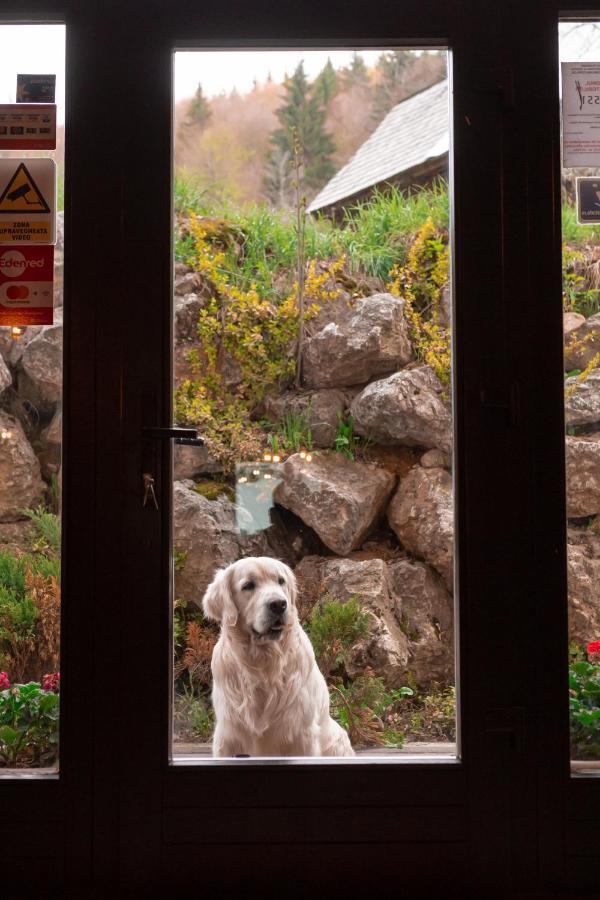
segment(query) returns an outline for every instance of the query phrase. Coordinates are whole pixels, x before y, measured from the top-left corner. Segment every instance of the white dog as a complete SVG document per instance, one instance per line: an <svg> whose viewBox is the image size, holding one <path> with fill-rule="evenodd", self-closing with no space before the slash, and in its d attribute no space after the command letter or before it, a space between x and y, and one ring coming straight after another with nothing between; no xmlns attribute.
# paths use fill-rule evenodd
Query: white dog
<svg viewBox="0 0 600 900"><path fill-rule="evenodd" d="M238 561L217 573L202 599L205 616L221 623L221 633L212 656L213 690L212 696L216 717L216 725L213 740L213 755L219 757L245 755L262 757L285 756L354 756L346 731L330 717L328 688L317 666L312 646L298 619L296 607L297 588L293 573L284 563L267 557L252 557Z"/></svg>

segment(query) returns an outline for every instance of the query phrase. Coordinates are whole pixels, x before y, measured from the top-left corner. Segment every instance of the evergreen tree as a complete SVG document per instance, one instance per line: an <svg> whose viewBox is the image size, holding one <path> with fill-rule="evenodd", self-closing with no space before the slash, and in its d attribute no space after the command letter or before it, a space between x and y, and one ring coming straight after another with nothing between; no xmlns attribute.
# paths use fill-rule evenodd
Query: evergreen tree
<svg viewBox="0 0 600 900"><path fill-rule="evenodd" d="M267 170L264 182L269 198L279 205L285 197L285 205L289 205L294 201L289 187L289 173L284 175L284 170L294 156L294 139L298 141L302 158L301 190L313 192L322 186L336 171L330 157L335 149L334 141L325 129L325 109L310 89L302 61L291 76L284 81L285 94L283 103L276 113L281 126L270 135L270 142L273 147L267 162Z"/></svg>
<svg viewBox="0 0 600 900"><path fill-rule="evenodd" d="M203 94L201 83L199 84L189 109L188 116L189 124L199 126L202 130L208 123L212 114L209 103Z"/></svg>
<svg viewBox="0 0 600 900"><path fill-rule="evenodd" d="M369 75L367 67L362 56L359 55L357 51L354 51L350 62L348 66L343 69L343 83L345 88L349 88L358 85L369 86Z"/></svg>
<svg viewBox="0 0 600 900"><path fill-rule="evenodd" d="M337 92L337 75L330 58L328 58L327 62L315 80L313 87L313 95L322 106L326 108Z"/></svg>
<svg viewBox="0 0 600 900"><path fill-rule="evenodd" d="M373 105L373 116L378 123L397 103L403 99L405 82L412 59L411 51L394 50L382 53L377 61L376 72L377 77Z"/></svg>

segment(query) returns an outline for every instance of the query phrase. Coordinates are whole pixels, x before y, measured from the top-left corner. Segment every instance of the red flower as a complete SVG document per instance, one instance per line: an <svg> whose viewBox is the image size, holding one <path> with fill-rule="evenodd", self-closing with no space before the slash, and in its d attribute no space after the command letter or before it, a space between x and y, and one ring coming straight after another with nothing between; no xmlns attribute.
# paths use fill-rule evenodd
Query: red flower
<svg viewBox="0 0 600 900"><path fill-rule="evenodd" d="M60 673L54 673L52 674L47 674L42 676L42 690L48 692L53 692L58 693L60 684Z"/></svg>
<svg viewBox="0 0 600 900"><path fill-rule="evenodd" d="M6 672L0 672L0 690L4 690L10 688L10 682L8 676Z"/></svg>
<svg viewBox="0 0 600 900"><path fill-rule="evenodd" d="M589 662L596 663L600 663L600 641L594 641L589 643L587 648L588 658Z"/></svg>

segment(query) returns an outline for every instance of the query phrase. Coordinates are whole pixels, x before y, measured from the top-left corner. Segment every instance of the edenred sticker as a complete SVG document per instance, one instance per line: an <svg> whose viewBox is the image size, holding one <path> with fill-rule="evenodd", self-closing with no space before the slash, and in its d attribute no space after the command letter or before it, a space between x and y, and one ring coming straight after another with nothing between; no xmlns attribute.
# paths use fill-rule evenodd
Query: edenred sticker
<svg viewBox="0 0 600 900"><path fill-rule="evenodd" d="M53 295L54 247L50 245L27 246L18 245L0 248L0 325L20 326L53 324Z"/></svg>

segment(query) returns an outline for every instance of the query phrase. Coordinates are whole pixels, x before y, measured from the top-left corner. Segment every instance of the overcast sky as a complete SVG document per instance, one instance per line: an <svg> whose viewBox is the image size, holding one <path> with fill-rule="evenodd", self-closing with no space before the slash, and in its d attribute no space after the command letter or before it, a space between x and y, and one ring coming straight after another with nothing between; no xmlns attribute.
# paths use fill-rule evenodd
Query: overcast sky
<svg viewBox="0 0 600 900"><path fill-rule="evenodd" d="M242 93L251 90L254 80L265 81L270 73L274 80L280 82L286 72L290 74L302 58L309 76L314 77L322 68L329 55L336 68L348 63L352 51L295 51L235 52L180 52L175 55L175 101L192 96L201 81L205 95L211 96L236 89ZM0 102L15 102L16 73L55 73L57 77L57 102L59 106L59 121L64 120L64 62L65 28L58 25L0 25ZM571 22L560 26L565 36L561 43L561 59L566 61L587 60L600 60L600 27L589 25L574 30ZM374 63L380 51L360 51L368 66Z"/></svg>

